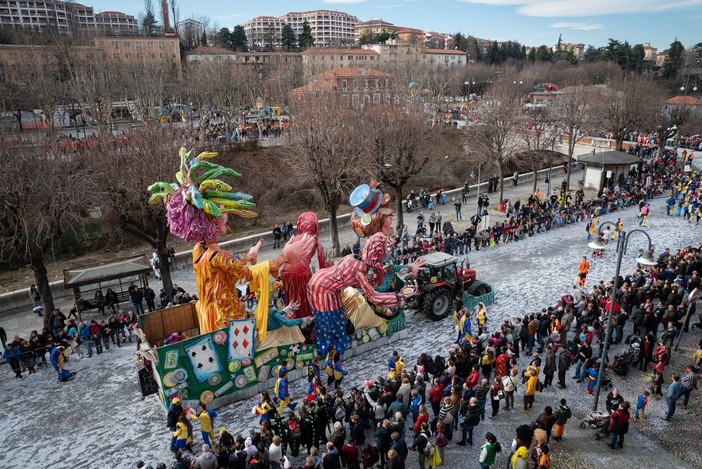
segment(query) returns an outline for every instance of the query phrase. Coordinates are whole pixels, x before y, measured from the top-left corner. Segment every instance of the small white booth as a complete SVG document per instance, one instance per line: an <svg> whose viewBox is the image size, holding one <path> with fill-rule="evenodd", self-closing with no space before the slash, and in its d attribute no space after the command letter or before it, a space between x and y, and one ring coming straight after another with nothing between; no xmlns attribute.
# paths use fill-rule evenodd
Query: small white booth
<svg viewBox="0 0 702 469"><path fill-rule="evenodd" d="M604 187L613 188L615 183L622 178L627 177L632 167L640 171L641 158L635 155L617 151L608 151L589 155L585 155L578 157L578 163L585 163L585 173L584 182L585 188L591 188L596 189L600 194Z"/></svg>

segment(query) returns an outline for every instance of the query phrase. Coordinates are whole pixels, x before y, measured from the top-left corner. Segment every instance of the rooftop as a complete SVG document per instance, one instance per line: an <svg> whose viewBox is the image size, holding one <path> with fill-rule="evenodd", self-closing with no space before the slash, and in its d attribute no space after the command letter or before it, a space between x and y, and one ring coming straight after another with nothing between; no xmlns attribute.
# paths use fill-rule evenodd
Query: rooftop
<svg viewBox="0 0 702 469"><path fill-rule="evenodd" d="M702 105L702 101L692 96L675 96L665 101L665 105L674 105L678 106L683 105L697 106Z"/></svg>
<svg viewBox="0 0 702 469"><path fill-rule="evenodd" d="M618 151L608 151L606 152L602 152L591 155L591 154L578 157L578 162L585 163L592 165L618 165L635 164L642 160L638 156Z"/></svg>
<svg viewBox="0 0 702 469"><path fill-rule="evenodd" d="M341 48L311 48L313 49L308 49L302 52L302 54L312 54L316 55L321 54L357 54L374 55L378 55L376 51L357 48L351 48L347 49Z"/></svg>

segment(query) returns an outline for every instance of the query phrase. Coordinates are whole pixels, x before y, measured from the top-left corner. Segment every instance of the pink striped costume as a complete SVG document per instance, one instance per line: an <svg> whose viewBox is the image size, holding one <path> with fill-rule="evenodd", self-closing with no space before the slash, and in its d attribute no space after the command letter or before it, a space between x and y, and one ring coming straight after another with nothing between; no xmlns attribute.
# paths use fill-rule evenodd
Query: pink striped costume
<svg viewBox="0 0 702 469"><path fill-rule="evenodd" d="M383 262L388 258L387 239L383 233L377 233L368 239L363 249L362 259L358 259L353 255L347 255L333 266L321 269L313 275L307 286L309 304L315 319L315 338L317 346L317 355L324 356L331 344L343 355L350 342L346 329L347 315L340 296L342 290L349 286L362 289L368 302L384 307L394 307L399 305L399 300L395 292L383 293L375 291L374 285L382 283L384 275Z"/></svg>

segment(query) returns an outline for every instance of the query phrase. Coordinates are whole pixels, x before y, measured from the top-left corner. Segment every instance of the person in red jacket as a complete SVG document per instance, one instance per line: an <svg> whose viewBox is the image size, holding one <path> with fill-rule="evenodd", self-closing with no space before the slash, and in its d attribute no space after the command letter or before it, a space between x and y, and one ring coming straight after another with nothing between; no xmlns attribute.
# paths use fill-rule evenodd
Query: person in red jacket
<svg viewBox="0 0 702 469"><path fill-rule="evenodd" d="M467 382L469 388L472 389L479 383L480 379L480 366L476 364L477 365L474 365L472 370L468 377L466 382Z"/></svg>
<svg viewBox="0 0 702 469"><path fill-rule="evenodd" d="M438 377L434 377L434 386L429 392L429 399L433 410L434 416L438 416L440 408L441 403L444 396L444 386Z"/></svg>
<svg viewBox="0 0 702 469"><path fill-rule="evenodd" d="M359 469L360 465L359 464L361 457L358 447L356 445L356 439L354 436L350 436L348 442L343 445L341 452L341 457L345 467L348 469Z"/></svg>
<svg viewBox="0 0 702 469"><path fill-rule="evenodd" d="M610 448L615 449L615 442L621 450L623 447L624 435L628 432L630 415L629 412L630 405L628 401L624 401L617 409L612 409L608 430L611 434Z"/></svg>
<svg viewBox="0 0 702 469"><path fill-rule="evenodd" d="M102 341L102 332L99 324L96 320L92 320L89 325L90 333L90 338L95 346L97 354L101 354L103 352Z"/></svg>

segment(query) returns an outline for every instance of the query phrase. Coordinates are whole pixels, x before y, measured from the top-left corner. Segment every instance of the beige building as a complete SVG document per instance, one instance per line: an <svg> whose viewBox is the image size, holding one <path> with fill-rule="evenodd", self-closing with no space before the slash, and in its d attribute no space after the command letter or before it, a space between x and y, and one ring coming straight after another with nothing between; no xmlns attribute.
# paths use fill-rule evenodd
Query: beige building
<svg viewBox="0 0 702 469"><path fill-rule="evenodd" d="M282 28L286 24L290 25L297 36L301 33L305 20L309 24L315 47L344 46L354 45L355 39L355 28L359 21L357 17L342 12L327 10L315 10L303 12L290 12L278 17L266 16L255 17L240 24L245 31L250 47L261 48L266 46L268 42L272 42L275 47L280 45Z"/></svg>
<svg viewBox="0 0 702 469"><path fill-rule="evenodd" d="M643 49L644 47L644 60L647 61L652 61L656 60L657 50L657 48L652 47L649 43L645 43Z"/></svg>
<svg viewBox="0 0 702 469"><path fill-rule="evenodd" d="M578 60L582 60L584 56L585 44L579 43L575 44L565 43L560 43L560 51L572 51L575 56ZM552 52L555 53L559 50L559 44L552 45Z"/></svg>
<svg viewBox="0 0 702 469"><path fill-rule="evenodd" d="M303 73L306 80L327 70L335 68L376 67L379 62L379 54L373 50L355 48L351 49L334 48L322 49L314 48L301 52Z"/></svg>
<svg viewBox="0 0 702 469"><path fill-rule="evenodd" d="M381 19L369 20L371 21L360 22L355 26L354 32L355 42L358 44L363 36L370 36L385 33L393 33L396 28L393 24Z"/></svg>
<svg viewBox="0 0 702 469"><path fill-rule="evenodd" d="M421 49L420 59L422 63L427 64L437 69L444 69L458 67L464 67L467 63L467 55L464 51L456 50L426 49Z"/></svg>
<svg viewBox="0 0 702 469"><path fill-rule="evenodd" d="M39 30L51 30L63 34L79 32L94 32L99 34L118 35L135 35L138 31L138 22L134 16L115 11L109 11L95 14L92 7L73 2L66 2L58 0L0 0L0 25Z"/></svg>
<svg viewBox="0 0 702 469"><path fill-rule="evenodd" d="M182 71L179 41L178 37L95 37L94 44L96 49L103 52L106 57L128 63L141 64L158 64L165 68L178 80L182 79Z"/></svg>

